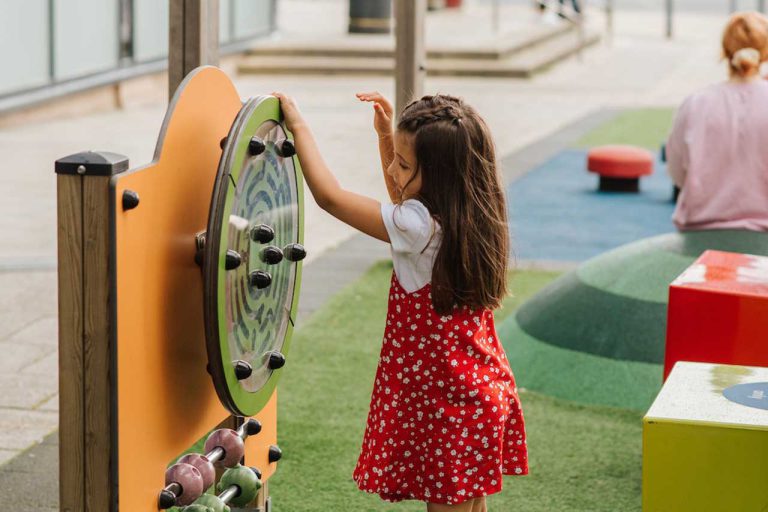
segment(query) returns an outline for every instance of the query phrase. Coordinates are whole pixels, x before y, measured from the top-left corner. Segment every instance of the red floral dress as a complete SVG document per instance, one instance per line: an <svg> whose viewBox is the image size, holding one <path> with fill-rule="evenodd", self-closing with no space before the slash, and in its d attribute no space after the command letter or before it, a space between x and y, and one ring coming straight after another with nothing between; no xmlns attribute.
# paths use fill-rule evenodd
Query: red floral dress
<svg viewBox="0 0 768 512"><path fill-rule="evenodd" d="M385 333L360 456L353 477L361 490L378 494L386 501L410 499L452 505L499 492L502 487L502 475L523 475L528 473L526 440L522 412L512 373L502 346L497 336L491 311L457 308L451 315L441 316L433 310L429 284L411 294L402 289L393 271Z"/></svg>

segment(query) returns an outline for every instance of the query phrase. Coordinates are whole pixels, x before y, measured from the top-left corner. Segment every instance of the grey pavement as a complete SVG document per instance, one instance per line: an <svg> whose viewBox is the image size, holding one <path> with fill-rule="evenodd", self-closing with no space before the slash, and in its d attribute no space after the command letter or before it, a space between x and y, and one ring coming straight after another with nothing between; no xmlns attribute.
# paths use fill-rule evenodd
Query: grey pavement
<svg viewBox="0 0 768 512"><path fill-rule="evenodd" d="M55 437L49 436L57 427L56 217L54 159L86 149L102 149L127 154L134 166L150 162L165 106L153 98L146 103L135 101L122 110L100 112L0 128L0 152L3 164L0 181L0 361L0 462L14 460L0 469L0 500L5 504L25 471L16 471L26 459L43 460L54 467ZM504 79L428 78L425 89L462 95L483 114L495 135L500 155L516 155L504 162L510 177L525 170L554 150L553 141L568 141L562 130L580 131L618 108L677 105L690 91L725 77L725 66L719 60L718 39L727 15L716 10L678 13L676 40L668 41L662 37L662 11L645 8L619 10L616 14L612 41L584 52L582 60L574 58L533 79L522 81ZM355 102L354 92L375 89L392 96L392 80L380 77L330 76L247 76L233 79L243 97L281 90L295 96L315 132L324 155L344 186L380 199L385 197L369 106ZM303 286L300 319L319 306L333 291L361 273L372 262L386 255L380 244L372 244L320 210L307 193L306 244L310 252ZM286 35L298 29L344 31L343 0L284 0L279 22ZM488 2L468 2L465 12L480 20L489 14ZM505 16L532 16L531 12L514 3L505 7ZM591 23L602 24L600 11L592 9ZM466 29L487 31L491 25ZM326 9L308 8L321 3Z"/></svg>

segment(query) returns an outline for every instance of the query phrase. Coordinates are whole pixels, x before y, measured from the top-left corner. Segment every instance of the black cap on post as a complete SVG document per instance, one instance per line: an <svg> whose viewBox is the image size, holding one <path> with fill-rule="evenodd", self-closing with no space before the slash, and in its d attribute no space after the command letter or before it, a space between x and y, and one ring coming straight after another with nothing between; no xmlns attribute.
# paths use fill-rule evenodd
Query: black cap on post
<svg viewBox="0 0 768 512"><path fill-rule="evenodd" d="M127 157L123 155L111 152L91 151L86 151L67 156L55 161L55 174L91 176L111 176L122 172L128 169L129 162Z"/></svg>

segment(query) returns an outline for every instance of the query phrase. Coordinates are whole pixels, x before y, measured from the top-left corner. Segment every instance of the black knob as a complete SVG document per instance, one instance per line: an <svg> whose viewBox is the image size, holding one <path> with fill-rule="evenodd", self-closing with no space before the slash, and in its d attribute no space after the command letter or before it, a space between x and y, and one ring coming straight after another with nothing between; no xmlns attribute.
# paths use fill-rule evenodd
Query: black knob
<svg viewBox="0 0 768 512"><path fill-rule="evenodd" d="M269 448L268 455L268 459L270 463L276 462L280 460L282 456L282 452L279 447L275 445L271 445Z"/></svg>
<svg viewBox="0 0 768 512"><path fill-rule="evenodd" d="M265 144L261 138L255 136L249 141L248 151L251 156L255 156L259 155L264 152L266 148Z"/></svg>
<svg viewBox="0 0 768 512"><path fill-rule="evenodd" d="M239 380L243 380L249 378L251 375L253 370L250 364L242 360L234 361L234 367L236 378Z"/></svg>
<svg viewBox="0 0 768 512"><path fill-rule="evenodd" d="M279 156L286 158L294 156L296 154L296 150L293 142L287 139L283 139L275 143L276 150Z"/></svg>
<svg viewBox="0 0 768 512"><path fill-rule="evenodd" d="M274 238L275 233L273 229L269 226L264 224L260 224L255 226L251 229L250 236L252 241L255 242L262 243L262 244L271 242Z"/></svg>
<svg viewBox="0 0 768 512"><path fill-rule="evenodd" d="M252 472L254 473L259 480L261 480L262 476L262 472L257 468L253 467L251 467Z"/></svg>
<svg viewBox="0 0 768 512"><path fill-rule="evenodd" d="M124 190L122 198L122 204L123 210L129 210L133 209L138 206L140 201L138 193L134 191L130 190Z"/></svg>
<svg viewBox="0 0 768 512"><path fill-rule="evenodd" d="M250 436L255 435L260 433L262 429L262 424L257 420L252 418L245 421L245 432L246 436Z"/></svg>
<svg viewBox="0 0 768 512"><path fill-rule="evenodd" d="M283 258L283 254L281 250L277 247L273 246L268 246L261 251L261 259L266 263L272 265L276 264L281 262Z"/></svg>
<svg viewBox="0 0 768 512"><path fill-rule="evenodd" d="M240 266L242 262L242 258L240 254L236 251L232 250L227 250L225 261L225 270L232 270L236 269Z"/></svg>
<svg viewBox="0 0 768 512"><path fill-rule="evenodd" d="M223 150L224 149L227 142L227 137L225 137L220 140L220 144L219 144L221 149Z"/></svg>
<svg viewBox="0 0 768 512"><path fill-rule="evenodd" d="M277 351L272 351L269 356L268 368L272 370L280 369L284 366L286 361L285 356L281 353Z"/></svg>
<svg viewBox="0 0 768 512"><path fill-rule="evenodd" d="M170 491L164 489L159 493L158 500L158 509L168 509L175 506L176 500L176 495Z"/></svg>
<svg viewBox="0 0 768 512"><path fill-rule="evenodd" d="M262 289L267 287L271 284L272 278L269 272L258 270L250 273L249 278L250 285L258 289Z"/></svg>
<svg viewBox="0 0 768 512"><path fill-rule="evenodd" d="M292 243L285 246L283 250L284 255L287 260L295 262L303 260L306 256L306 249L300 244L296 243Z"/></svg>

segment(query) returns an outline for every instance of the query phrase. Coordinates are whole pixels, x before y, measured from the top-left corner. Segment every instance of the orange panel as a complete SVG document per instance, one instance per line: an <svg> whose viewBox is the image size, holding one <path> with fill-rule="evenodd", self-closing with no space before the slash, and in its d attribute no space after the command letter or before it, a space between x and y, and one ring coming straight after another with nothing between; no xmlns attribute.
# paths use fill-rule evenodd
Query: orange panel
<svg viewBox="0 0 768 512"><path fill-rule="evenodd" d="M203 293L201 269L195 264L195 234L206 229L213 185L221 152L219 142L227 133L241 105L240 97L228 77L218 68L204 67L193 71L180 86L168 109L152 164L113 177L114 225L113 253L115 312L117 391L117 462L120 510L136 512L157 510L156 498L163 485L166 465L229 415L219 403L208 372L203 319ZM263 412L264 431L247 443L249 456L260 446L276 443L275 397ZM134 210L122 211L121 198L126 188L139 193L140 203ZM259 450L264 462L256 454L257 464L249 457L246 462L259 468L268 476L265 453Z"/></svg>

